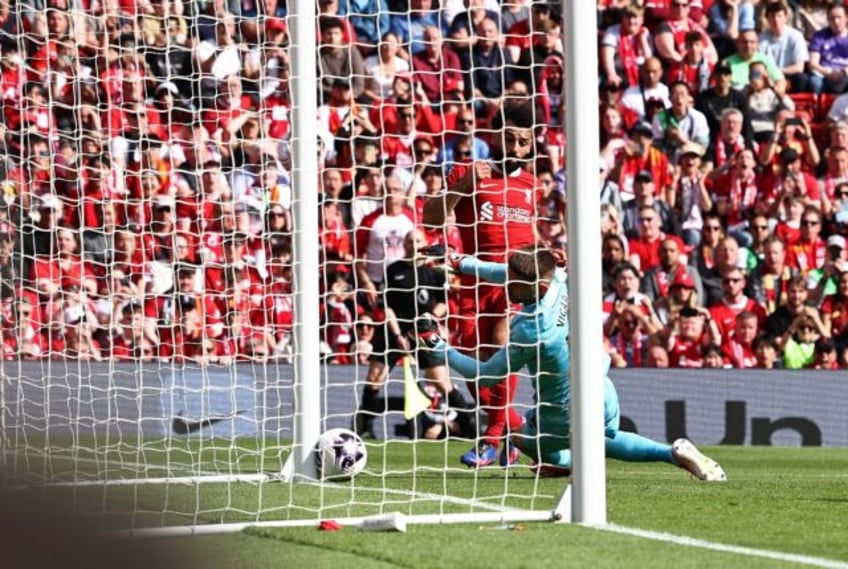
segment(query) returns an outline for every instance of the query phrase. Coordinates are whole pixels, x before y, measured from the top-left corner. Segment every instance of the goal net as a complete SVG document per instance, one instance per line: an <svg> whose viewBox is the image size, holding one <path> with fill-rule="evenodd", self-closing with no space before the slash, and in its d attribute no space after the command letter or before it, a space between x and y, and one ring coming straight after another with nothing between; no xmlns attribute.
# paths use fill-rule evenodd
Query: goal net
<svg viewBox="0 0 848 569"><path fill-rule="evenodd" d="M529 47L560 40L555 10L517 7L492 20L451 1L437 11L429 0L355 2L319 0L314 43L296 43L293 15L278 1L52 0L41 3L0 3L0 37L2 82L0 256L4 356L0 370L0 460L5 484L35 487L69 507L114 517L130 528L170 528L173 533L233 530L252 524L311 525L330 518L353 523L369 516L398 512L417 522L552 520L565 490L564 481L539 479L525 458L513 465L470 468L459 459L488 439L492 415L474 402L460 377L434 375L415 364L406 379L400 354L415 351L414 339L397 340L421 315L422 291L434 294L435 315L452 341L493 351L498 345L482 323L504 313L487 311L485 291L449 275L445 284L414 280L412 289L392 288L389 267L406 257L404 239L419 232L423 245L476 248L475 224L452 216L427 226L427 200L447 203L446 182L454 168L471 160L491 160L504 144L493 120L504 101L527 101L533 106L535 155L522 164L540 183L526 191L527 210L513 212L552 248L565 248L562 186L562 58ZM286 466L299 446L316 444L300 431L303 418L318 421L318 433L337 427L359 430L366 438L368 460L364 472L347 482L309 481L300 465ZM313 87L319 103L314 121L293 125L297 109L292 93L298 84ZM532 379L520 376L512 403L492 401L489 407L523 416L532 406ZM319 210L318 226L299 225L298 203L305 200ZM320 360L318 377L297 377L299 357ZM314 312L297 314L295 295L318 293ZM297 157L318 155L318 179L305 177ZM298 243L319 247L319 266L304 265ZM297 324L319 321L320 339L297 338ZM319 273L319 291L297 290L298 275ZM495 439L499 455L517 424L510 421ZM317 77L296 60L309 50L317 59ZM311 389L319 393L317 410L302 406ZM491 203L479 215L504 217ZM448 397L451 383L463 397Z"/></svg>

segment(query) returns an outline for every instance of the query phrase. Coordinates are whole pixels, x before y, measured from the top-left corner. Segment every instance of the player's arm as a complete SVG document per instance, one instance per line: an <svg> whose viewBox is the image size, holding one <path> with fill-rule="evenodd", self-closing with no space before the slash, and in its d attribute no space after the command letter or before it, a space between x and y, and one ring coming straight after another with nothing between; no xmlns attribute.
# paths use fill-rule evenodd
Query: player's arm
<svg viewBox="0 0 848 569"><path fill-rule="evenodd" d="M486 161L476 161L465 169L464 173L455 180L449 175L447 181L447 193L429 198L424 204L422 222L424 226L442 226L446 220L456 207L462 198L473 193L475 183L479 180L490 178L492 174L491 164Z"/></svg>
<svg viewBox="0 0 848 569"><path fill-rule="evenodd" d="M530 346L517 345L511 344L501 348L485 361L481 361L477 359L463 354L453 348L447 347L447 363L453 370L457 372L467 381L473 381L484 387L490 387L499 383L505 379L511 374L519 371L530 360L529 355L534 352Z"/></svg>
<svg viewBox="0 0 848 569"><path fill-rule="evenodd" d="M504 284L507 280L507 264L481 261L473 256L462 256L459 260L456 267L457 271L463 274L474 276L492 283L499 284Z"/></svg>

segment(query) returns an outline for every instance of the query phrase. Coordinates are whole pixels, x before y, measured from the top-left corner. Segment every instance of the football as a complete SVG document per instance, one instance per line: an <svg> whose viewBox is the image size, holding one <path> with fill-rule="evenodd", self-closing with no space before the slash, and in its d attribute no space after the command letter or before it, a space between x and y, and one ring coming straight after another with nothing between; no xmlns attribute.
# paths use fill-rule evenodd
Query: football
<svg viewBox="0 0 848 569"><path fill-rule="evenodd" d="M320 478L328 480L339 480L351 478L364 470L367 459L367 449L361 437L349 429L335 428L324 432L319 439L316 450L316 468Z"/></svg>

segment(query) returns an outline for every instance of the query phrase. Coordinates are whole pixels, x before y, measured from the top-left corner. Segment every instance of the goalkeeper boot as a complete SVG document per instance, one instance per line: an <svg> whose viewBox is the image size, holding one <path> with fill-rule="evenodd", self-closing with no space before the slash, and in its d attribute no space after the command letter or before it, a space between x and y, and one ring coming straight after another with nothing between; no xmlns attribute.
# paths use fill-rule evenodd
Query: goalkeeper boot
<svg viewBox="0 0 848 569"><path fill-rule="evenodd" d="M684 438L679 438L672 445L672 455L677 465L691 473L694 477L704 481L711 481L722 482L726 481L726 476L724 471L718 463L700 452L691 441Z"/></svg>
<svg viewBox="0 0 848 569"><path fill-rule="evenodd" d="M500 466L505 468L518 463L521 456L520 450L508 440L500 452L499 461Z"/></svg>
<svg viewBox="0 0 848 569"><path fill-rule="evenodd" d="M530 468L533 473L541 478L546 478L571 477L571 468L549 464L534 462Z"/></svg>
<svg viewBox="0 0 848 569"><path fill-rule="evenodd" d="M471 468L488 466L494 464L498 457L498 446L487 442L482 442L474 447L460 457L461 462Z"/></svg>

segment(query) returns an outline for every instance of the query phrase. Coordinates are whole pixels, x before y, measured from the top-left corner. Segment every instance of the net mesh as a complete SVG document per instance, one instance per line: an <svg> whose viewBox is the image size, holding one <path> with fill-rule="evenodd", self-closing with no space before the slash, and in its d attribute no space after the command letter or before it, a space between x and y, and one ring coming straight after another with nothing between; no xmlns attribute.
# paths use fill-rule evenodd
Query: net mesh
<svg viewBox="0 0 848 569"><path fill-rule="evenodd" d="M484 433L485 415L463 424L446 400L447 377L414 369L429 408L410 421L404 417L404 376L399 364L370 401L364 390L375 359L391 367L412 338L397 345L386 311L391 263L404 257L404 236L417 227L424 245L478 248L472 222L424 224L426 198L441 196L454 165L489 158L501 132L490 124L503 101L531 101L539 133L538 150L528 169L544 181L538 229L548 245L564 246L563 207L553 179L561 164L561 60L534 53L527 10L516 6L510 24L472 18L458 5L434 12L428 0L318 4L318 115L305 134L316 134L320 178L292 187L291 83L291 57L317 47L290 45L290 14L278 2L52 0L0 4L3 122L0 221L0 293L3 299L2 455L8 480L68 489L59 496L86 510L121 515L133 527L367 515L397 509L413 515L550 509L561 489L511 481L508 470L471 471L457 460ZM294 263L291 238L298 231L314 236L320 247L320 310L321 334L321 429L356 427L357 409L372 434L366 471L348 484L288 485L277 480L294 438L295 402L291 363L297 356L292 339L294 270L316 270ZM416 282L412 298L423 289L437 296L444 332L453 335L461 297L483 299L471 284ZM312 190L321 195L319 227L296 227L292 201ZM421 302L393 321L406 334L422 311ZM530 387L523 385L516 399L521 414L530 407ZM558 43L558 27L546 26L538 40ZM478 415L465 386L453 381L469 404L468 417ZM388 195L400 215L380 216ZM503 49L496 39L510 30ZM471 341L494 346L491 337Z"/></svg>

